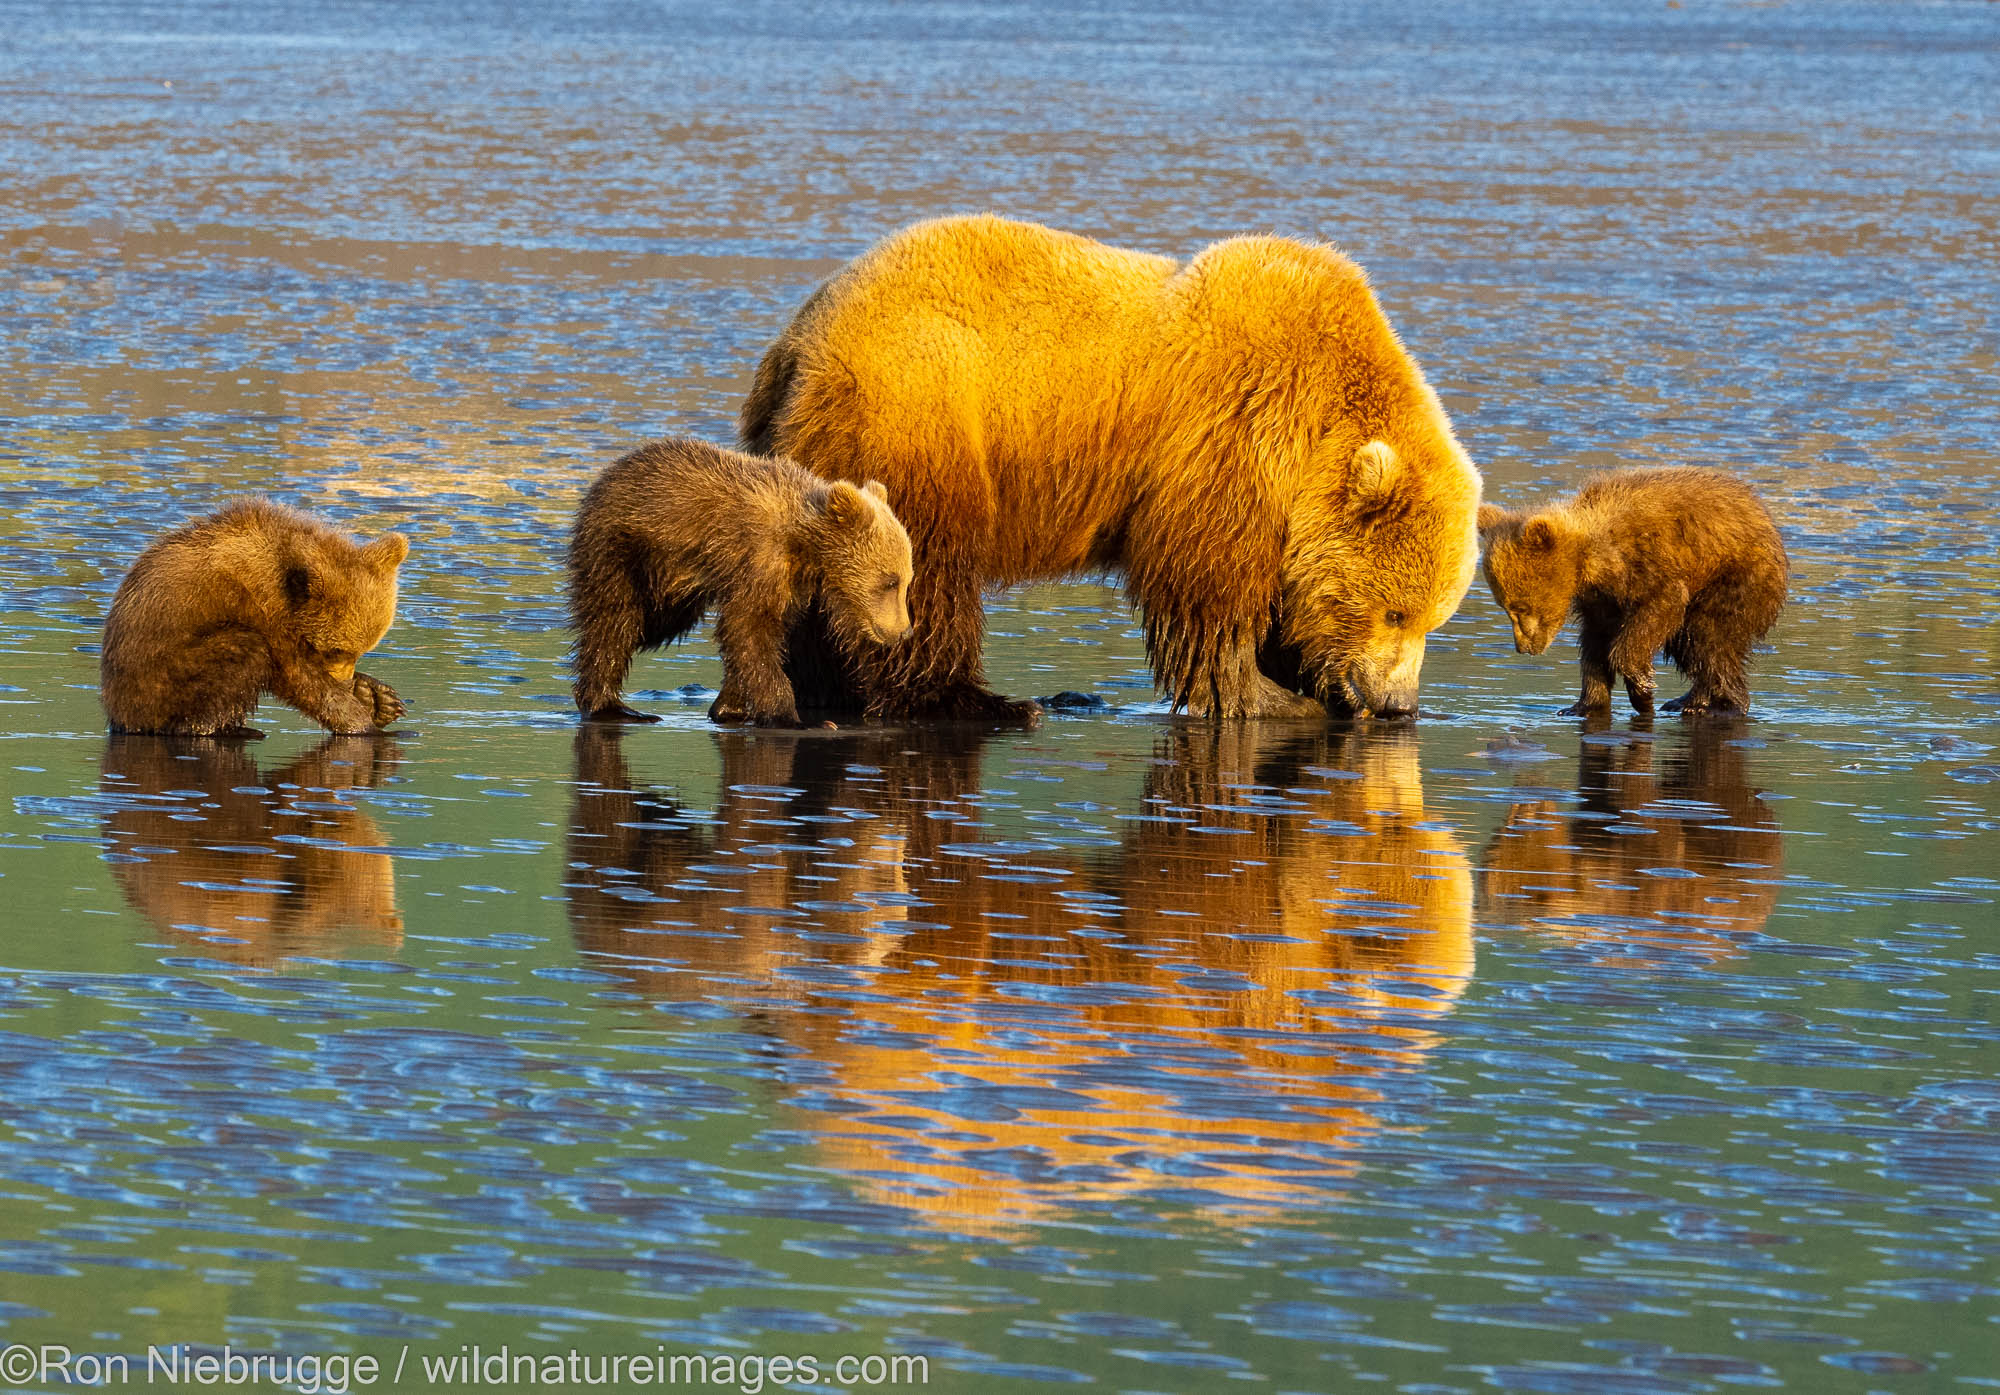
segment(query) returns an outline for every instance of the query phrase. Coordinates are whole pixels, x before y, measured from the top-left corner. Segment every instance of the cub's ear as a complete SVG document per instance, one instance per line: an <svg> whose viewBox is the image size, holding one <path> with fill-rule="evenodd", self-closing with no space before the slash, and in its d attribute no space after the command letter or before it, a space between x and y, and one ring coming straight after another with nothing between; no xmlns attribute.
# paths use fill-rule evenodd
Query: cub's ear
<svg viewBox="0 0 2000 1395"><path fill-rule="evenodd" d="M876 500L886 506L888 502L888 495L885 487L880 481L870 480L863 487L864 492L870 495Z"/></svg>
<svg viewBox="0 0 2000 1395"><path fill-rule="evenodd" d="M1518 516L1511 511L1494 504L1482 503L1477 510L1477 531L1483 541L1498 529L1516 520Z"/></svg>
<svg viewBox="0 0 2000 1395"><path fill-rule="evenodd" d="M870 515L870 509L860 489L848 481L838 481L832 485L826 498L825 512L833 524L841 529L857 530L864 526Z"/></svg>
<svg viewBox="0 0 2000 1395"><path fill-rule="evenodd" d="M407 537L399 533L387 533L367 544L362 550L362 559L365 565L377 571L392 571L399 567L407 557L409 548Z"/></svg>
<svg viewBox="0 0 2000 1395"><path fill-rule="evenodd" d="M1378 439L1369 441L1355 453L1350 474L1350 492L1354 503L1363 508L1375 508L1387 503L1396 491L1405 474L1399 457L1387 443Z"/></svg>
<svg viewBox="0 0 2000 1395"><path fill-rule="evenodd" d="M1546 516L1539 515L1529 519L1523 526L1522 539L1529 548L1539 551L1553 550L1560 538L1562 530L1555 522Z"/></svg>
<svg viewBox="0 0 2000 1395"><path fill-rule="evenodd" d="M311 574L303 565L291 565L286 570L281 581L287 602L294 607L301 606L311 599L313 586Z"/></svg>

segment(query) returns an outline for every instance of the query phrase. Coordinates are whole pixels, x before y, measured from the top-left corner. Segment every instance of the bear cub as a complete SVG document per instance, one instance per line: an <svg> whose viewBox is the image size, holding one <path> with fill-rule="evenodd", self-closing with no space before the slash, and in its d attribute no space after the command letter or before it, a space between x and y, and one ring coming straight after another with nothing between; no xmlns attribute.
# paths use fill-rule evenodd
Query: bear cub
<svg viewBox="0 0 2000 1395"><path fill-rule="evenodd" d="M1517 652L1542 654L1572 612L1580 619L1582 694L1562 715L1582 715L1609 709L1611 677L1621 677L1635 712L1653 711L1653 656L1662 649L1692 684L1686 695L1663 706L1664 712L1744 712L1750 703L1745 663L1751 648L1770 629L1787 597L1788 558L1768 511L1748 488L1724 474L1696 467L1623 470L1591 477L1574 497L1527 516L1482 504L1478 517L1484 572L1493 596L1511 618Z"/></svg>
<svg viewBox="0 0 2000 1395"><path fill-rule="evenodd" d="M621 689L635 651L660 647L681 637L712 607L716 613L715 636L724 664L723 686L708 715L717 722L799 726L795 693L782 665L784 639L792 623L809 606L820 609L837 643L853 656L900 641L911 629L908 594L913 572L911 543L879 483L825 482L786 458L745 455L686 437L647 443L605 468L588 490L577 513L568 554L575 702L587 720L658 721L622 703Z"/></svg>
<svg viewBox="0 0 2000 1395"><path fill-rule="evenodd" d="M100 696L112 730L241 738L262 736L246 722L267 691L337 734L377 732L405 712L393 688L355 669L358 658L378 644L395 617L398 569L409 551L405 537L391 532L362 545L321 521L268 500L237 501L159 538L140 555L115 594L103 631Z"/></svg>

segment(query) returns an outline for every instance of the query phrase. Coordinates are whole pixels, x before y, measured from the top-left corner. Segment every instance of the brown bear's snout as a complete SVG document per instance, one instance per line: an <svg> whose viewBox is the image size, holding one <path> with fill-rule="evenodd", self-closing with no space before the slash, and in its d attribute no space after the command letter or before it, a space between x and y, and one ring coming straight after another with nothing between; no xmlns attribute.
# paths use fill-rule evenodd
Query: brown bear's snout
<svg viewBox="0 0 2000 1395"><path fill-rule="evenodd" d="M1372 673L1358 667L1350 671L1346 687L1350 690L1353 706L1377 718L1392 719L1414 716L1418 708L1418 686L1414 678L1396 674Z"/></svg>

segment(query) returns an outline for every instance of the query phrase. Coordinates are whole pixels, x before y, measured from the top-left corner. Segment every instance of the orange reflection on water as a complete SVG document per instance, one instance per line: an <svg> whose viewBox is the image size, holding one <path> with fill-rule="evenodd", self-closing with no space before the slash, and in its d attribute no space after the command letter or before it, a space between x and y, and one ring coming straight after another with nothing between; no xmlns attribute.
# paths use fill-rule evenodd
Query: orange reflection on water
<svg viewBox="0 0 2000 1395"><path fill-rule="evenodd" d="M795 1101L813 1112L825 1162L872 1193L964 1227L1019 1222L1075 1204L1155 1191L1218 1210L1264 1207L1348 1176L1353 1142L1382 1128L1382 1077L1420 1062L1473 971L1471 870L1453 833L1426 821L1412 734L1240 726L1175 728L1161 739L1137 802L1105 832L1060 836L1010 826L980 783L981 735L944 732L719 736L723 796L708 816L633 791L618 736L583 734L571 841L571 923L581 948L655 995L736 1003L810 1061Z"/></svg>

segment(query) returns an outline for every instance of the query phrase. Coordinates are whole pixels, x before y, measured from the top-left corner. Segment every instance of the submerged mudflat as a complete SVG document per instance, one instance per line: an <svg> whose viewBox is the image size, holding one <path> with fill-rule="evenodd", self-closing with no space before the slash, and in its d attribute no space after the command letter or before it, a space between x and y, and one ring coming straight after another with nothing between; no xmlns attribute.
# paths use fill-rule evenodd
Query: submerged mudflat
<svg viewBox="0 0 2000 1395"><path fill-rule="evenodd" d="M134 1354L167 1342L288 1353L665 1352L922 1355L943 1390L1086 1381L1114 1390L1689 1392L1740 1386L1959 1391L1994 1379L2000 1086L1994 1083L2000 656L1990 82L2000 35L1984 5L1720 6L1636 14L1583 5L1142 14L1088 8L468 14L440 4L362 20L233 6L3 7L12 59L0 96L0 773L0 1340ZM1036 586L992 602L988 669L1003 691L1105 698L1029 732L940 727L732 733L703 721L718 671L705 642L639 663L633 682L661 728L579 732L568 708L556 566L582 481L637 439L682 430L724 441L756 355L819 277L913 218L985 207L1176 255L1245 228L1335 239L1361 262L1502 500L1537 500L1608 464L1706 464L1740 473L1770 501L1795 562L1793 602L1756 665L1751 722L1569 722L1574 646L1524 660L1481 591L1432 639L1421 722L1409 727L1196 726L1158 708L1133 618L1111 585ZM96 628L125 562L159 528L252 489L413 540L399 624L371 666L411 701L407 736L330 740L273 706L250 747L106 737L94 696Z"/></svg>

